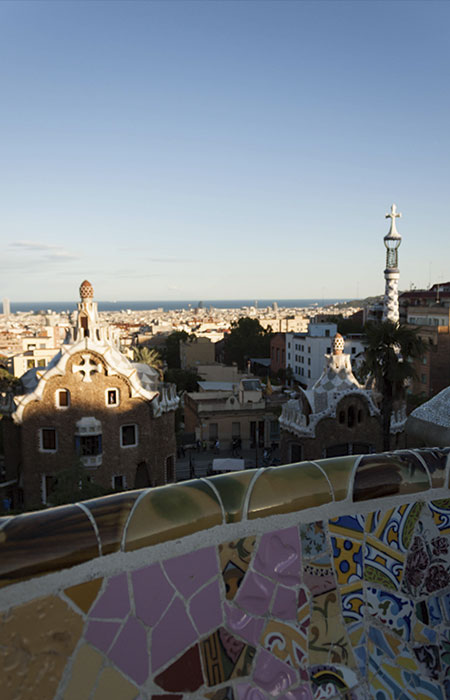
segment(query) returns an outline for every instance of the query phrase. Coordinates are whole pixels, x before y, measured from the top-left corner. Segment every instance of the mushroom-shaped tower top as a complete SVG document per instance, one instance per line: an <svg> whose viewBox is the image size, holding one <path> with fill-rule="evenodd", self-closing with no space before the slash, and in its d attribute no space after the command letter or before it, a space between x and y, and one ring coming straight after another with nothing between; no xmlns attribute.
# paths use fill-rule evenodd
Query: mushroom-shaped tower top
<svg viewBox="0 0 450 700"><path fill-rule="evenodd" d="M333 340L333 355L342 355L345 347L345 342L343 337L340 333L336 333L336 334Z"/></svg>
<svg viewBox="0 0 450 700"><path fill-rule="evenodd" d="M94 291L92 285L89 281L85 280L81 283L79 290L81 299L81 300L90 299L94 298Z"/></svg>

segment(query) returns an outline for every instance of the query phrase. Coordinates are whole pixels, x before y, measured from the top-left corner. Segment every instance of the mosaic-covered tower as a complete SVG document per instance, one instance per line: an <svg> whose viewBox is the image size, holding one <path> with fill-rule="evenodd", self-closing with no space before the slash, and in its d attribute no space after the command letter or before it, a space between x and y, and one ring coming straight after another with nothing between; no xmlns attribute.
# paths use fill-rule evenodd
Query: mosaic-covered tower
<svg viewBox="0 0 450 700"><path fill-rule="evenodd" d="M399 319L398 294L398 282L399 278L398 259L398 249L401 243L402 238L396 228L396 218L403 216L396 209L396 205L392 204L390 213L386 214L386 218L391 218L391 225L388 233L384 238L384 243L387 249L386 258L386 268L384 272L385 280L385 292L383 306L383 313L382 320L397 323Z"/></svg>

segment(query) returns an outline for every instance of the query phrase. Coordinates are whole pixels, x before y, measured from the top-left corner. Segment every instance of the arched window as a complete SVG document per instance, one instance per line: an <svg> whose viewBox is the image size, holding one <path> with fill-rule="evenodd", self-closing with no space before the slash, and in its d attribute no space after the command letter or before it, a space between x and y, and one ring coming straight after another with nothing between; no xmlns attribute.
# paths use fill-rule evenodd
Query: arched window
<svg viewBox="0 0 450 700"><path fill-rule="evenodd" d="M347 416L347 424L349 428L353 427L355 423L355 409L353 405L350 405L348 409Z"/></svg>

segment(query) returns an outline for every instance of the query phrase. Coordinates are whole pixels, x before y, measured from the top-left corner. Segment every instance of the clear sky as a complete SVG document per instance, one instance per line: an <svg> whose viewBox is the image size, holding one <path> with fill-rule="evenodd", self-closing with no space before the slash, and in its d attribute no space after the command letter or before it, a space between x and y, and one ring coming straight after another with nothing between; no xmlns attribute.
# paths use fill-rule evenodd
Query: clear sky
<svg viewBox="0 0 450 700"><path fill-rule="evenodd" d="M259 2L125 1L0 1L0 295L15 300L75 300L81 279L91 280L98 300L352 297L383 293L384 237L389 227L384 215L394 201L404 215L397 227L404 238L399 253L402 289L450 279L450 2L290 1Z"/></svg>

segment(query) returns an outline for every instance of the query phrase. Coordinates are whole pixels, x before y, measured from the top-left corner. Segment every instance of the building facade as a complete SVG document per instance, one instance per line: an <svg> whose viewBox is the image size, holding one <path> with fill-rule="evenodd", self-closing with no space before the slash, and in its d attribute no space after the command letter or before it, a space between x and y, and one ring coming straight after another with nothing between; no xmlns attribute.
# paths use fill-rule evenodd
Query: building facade
<svg viewBox="0 0 450 700"><path fill-rule="evenodd" d="M284 405L280 416L281 438L281 463L286 463L352 454L361 454L382 450L383 445L382 426L379 409L377 402L378 398L372 390L360 384L353 374L350 354L344 352L344 339L339 333L332 341L332 353L325 357L326 365L320 377L310 390L302 390L298 399L292 399ZM404 406L398 406L394 412L391 425L392 447L399 448L404 445L403 427L406 419L406 412Z"/></svg>
<svg viewBox="0 0 450 700"><path fill-rule="evenodd" d="M91 480L110 491L168 483L174 479L176 447L175 443L174 412L179 403L174 386L161 385L158 372L146 365L130 362L117 348L110 336L109 329L100 325L92 287L87 281L80 286L81 301L78 305L76 322L60 351L45 369L31 369L22 377L23 393L13 397L3 418L6 479L16 481L15 500L27 506L49 502L51 491L59 471L79 462L86 469Z"/></svg>

